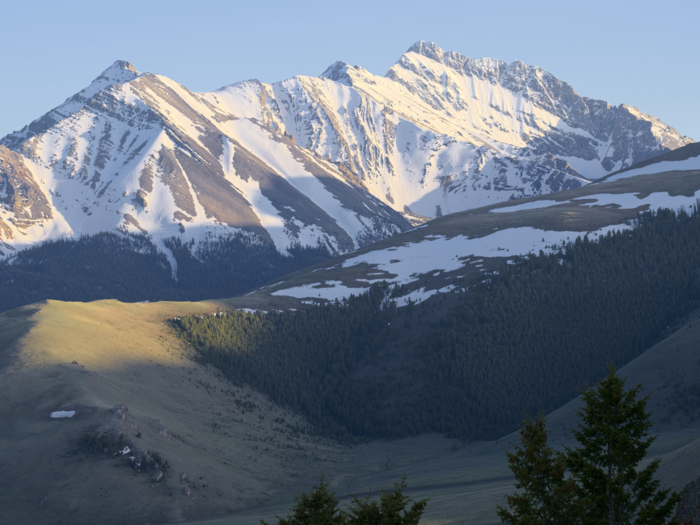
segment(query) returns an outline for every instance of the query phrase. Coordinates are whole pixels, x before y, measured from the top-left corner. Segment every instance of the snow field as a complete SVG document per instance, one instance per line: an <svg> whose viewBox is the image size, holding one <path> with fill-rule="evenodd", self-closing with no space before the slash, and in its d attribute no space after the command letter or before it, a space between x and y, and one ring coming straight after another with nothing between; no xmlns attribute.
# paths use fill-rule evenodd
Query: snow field
<svg viewBox="0 0 700 525"><path fill-rule="evenodd" d="M679 161L667 161L655 163L645 167L631 170L616 175L605 180L612 181L644 174L649 174L660 173L668 171L675 171L700 170L700 155Z"/></svg>

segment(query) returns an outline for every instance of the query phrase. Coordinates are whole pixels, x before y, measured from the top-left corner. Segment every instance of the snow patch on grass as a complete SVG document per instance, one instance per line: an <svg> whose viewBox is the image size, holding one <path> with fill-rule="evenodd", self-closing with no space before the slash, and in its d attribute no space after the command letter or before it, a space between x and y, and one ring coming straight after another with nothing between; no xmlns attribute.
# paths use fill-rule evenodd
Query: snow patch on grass
<svg viewBox="0 0 700 525"><path fill-rule="evenodd" d="M341 281L323 281L323 283L316 283L275 291L271 295L294 297L300 299L324 299L332 301L353 295L358 295L366 291L365 287L356 288L352 288L342 285Z"/></svg>
<svg viewBox="0 0 700 525"><path fill-rule="evenodd" d="M70 418L74 416L76 412L74 411L55 411L50 414L51 419L52 418Z"/></svg>

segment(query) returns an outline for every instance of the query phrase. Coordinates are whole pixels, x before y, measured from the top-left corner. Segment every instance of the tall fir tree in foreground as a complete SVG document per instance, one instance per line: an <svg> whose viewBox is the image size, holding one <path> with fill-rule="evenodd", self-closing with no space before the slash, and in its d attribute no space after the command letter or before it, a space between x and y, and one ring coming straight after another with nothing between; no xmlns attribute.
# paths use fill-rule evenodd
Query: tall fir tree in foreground
<svg viewBox="0 0 700 525"><path fill-rule="evenodd" d="M565 475L565 461L562 455L556 452L547 443L548 432L544 415L540 412L535 419L527 418L519 431L522 447L516 447L514 453L506 451L509 466L516 479L516 488L520 491L506 497L507 505L511 510L498 506L498 515L504 523L515 525L526 525L533 524L556 525L563 524L574 525L582 523L586 504L577 497L577 484Z"/></svg>
<svg viewBox="0 0 700 525"><path fill-rule="evenodd" d="M498 507L498 514L503 523L511 525L578 525L678 525L677 519L670 519L682 496L668 489L660 490L660 481L653 478L661 463L658 458L641 470L640 466L656 437L647 437L653 424L647 409L648 397L639 398L641 385L629 390L625 390L625 380L619 377L615 368L611 363L606 377L581 394L585 406L576 413L579 418L578 429L573 432L579 446L575 449L566 448L564 454L556 453L547 443L546 422L541 413L535 420L526 420L520 432L522 448L516 447L515 453L507 452L509 466L515 475L518 492L506 497L509 509Z"/></svg>
<svg viewBox="0 0 700 525"><path fill-rule="evenodd" d="M648 397L639 398L641 384L629 390L625 390L625 380L618 375L614 366L610 363L607 376L581 395L586 406L576 413L580 420L574 435L579 445L577 449L566 449L567 466L590 505L587 514L589 523L599 525L653 525L678 522L674 519L668 522L682 496L668 489L659 490L660 481L653 478L660 465L660 459L656 459L644 468L639 470L640 463L645 459L649 448L656 438L648 436L653 423L647 408Z"/></svg>

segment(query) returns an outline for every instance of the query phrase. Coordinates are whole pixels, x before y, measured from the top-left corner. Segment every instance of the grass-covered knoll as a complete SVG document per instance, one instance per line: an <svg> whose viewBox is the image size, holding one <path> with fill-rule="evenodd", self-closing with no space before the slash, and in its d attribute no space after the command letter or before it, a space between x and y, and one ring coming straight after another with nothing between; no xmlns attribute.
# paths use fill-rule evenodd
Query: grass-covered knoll
<svg viewBox="0 0 700 525"><path fill-rule="evenodd" d="M0 314L0 465L0 509L3 523L65 524L175 522L196 517L216 516L244 510L296 491L300 477L311 480L323 469L341 462L343 448L293 430L307 424L296 415L271 403L266 397L246 387L235 388L213 369L191 362L163 320L184 313L209 313L222 306L212 303L174 303L126 304L113 301L70 303L50 301ZM91 432L104 427L115 429L114 449L123 440L162 458L170 467L163 481L151 482L154 472L137 472L129 463L85 446ZM115 418L113 407L125 403L130 415L126 420ZM73 418L51 419L50 413L61 410L77 411ZM179 481L184 471L187 480Z"/></svg>
<svg viewBox="0 0 700 525"><path fill-rule="evenodd" d="M176 324L204 362L215 365L237 384L250 384L279 403L299 411L319 428L338 438L345 432L360 438L399 437L435 431L465 440L492 439L514 430L524 412L551 411L576 396L581 383L599 378L609 358L623 365L639 355L700 302L700 216L696 208L692 213L664 211L639 215L636 229L611 234L592 243L584 236L557 253L523 258L473 283L457 282L462 291L395 312L386 299L391 298L385 285L374 285L368 294L343 303L266 315L237 312L219 316L185 317Z"/></svg>

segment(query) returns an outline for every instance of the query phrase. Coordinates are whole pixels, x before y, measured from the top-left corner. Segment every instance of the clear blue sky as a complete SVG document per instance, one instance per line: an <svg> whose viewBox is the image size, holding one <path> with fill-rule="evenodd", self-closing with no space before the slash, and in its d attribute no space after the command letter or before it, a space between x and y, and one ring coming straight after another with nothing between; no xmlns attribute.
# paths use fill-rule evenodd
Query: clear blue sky
<svg viewBox="0 0 700 525"><path fill-rule="evenodd" d="M470 57L493 57L507 62L518 60L542 67L573 86L579 94L616 104L627 103L655 116L694 139L700 141L700 60L698 56L698 23L700 19L700 1L530 1L473 2L468 0L435 2L406 0L392 2L356 0L346 2L274 0L264 2L199 0L93 2L95 1L7 2L2 11L2 79L0 83L0 137L19 128L53 108L84 87L116 59L130 60L138 70L166 75L194 91L207 91L253 77L268 83L298 75L318 75L331 63L341 59L381 75L417 40L434 41L444 49L457 51Z"/></svg>

